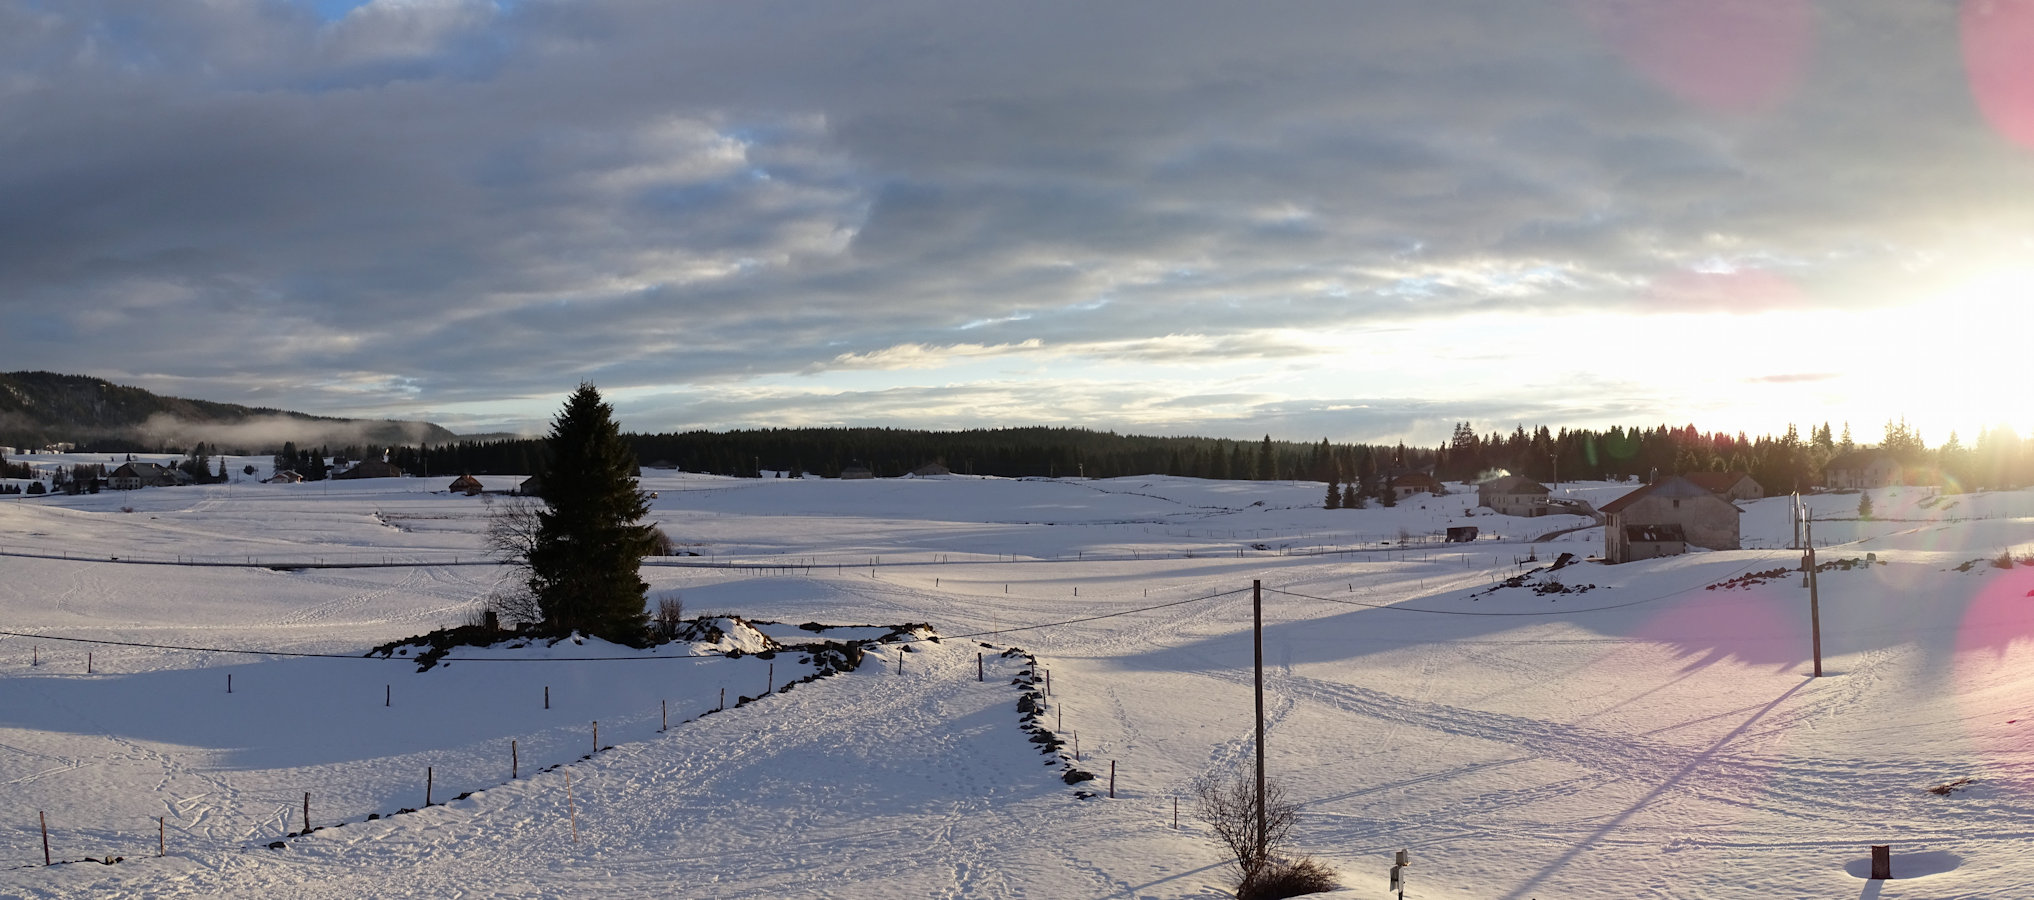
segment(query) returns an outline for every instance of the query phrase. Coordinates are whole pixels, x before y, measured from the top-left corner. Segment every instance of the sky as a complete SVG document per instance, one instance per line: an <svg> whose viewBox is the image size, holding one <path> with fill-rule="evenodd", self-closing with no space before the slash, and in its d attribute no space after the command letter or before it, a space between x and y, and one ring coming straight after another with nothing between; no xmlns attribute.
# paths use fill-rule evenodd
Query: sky
<svg viewBox="0 0 2034 900"><path fill-rule="evenodd" d="M341 416L427 419L461 432L542 431L580 381L595 383L630 432L861 424L937 429L1058 424L1130 433L1437 444L1462 420L1479 429L1684 425L1757 435L1832 421L1870 442L1902 415L1933 445L2001 423L2029 435L2023 306L2034 287L2034 0L1461 0L1457 2L676 2L412 0L0 0L0 369L83 373L167 394Z"/></svg>

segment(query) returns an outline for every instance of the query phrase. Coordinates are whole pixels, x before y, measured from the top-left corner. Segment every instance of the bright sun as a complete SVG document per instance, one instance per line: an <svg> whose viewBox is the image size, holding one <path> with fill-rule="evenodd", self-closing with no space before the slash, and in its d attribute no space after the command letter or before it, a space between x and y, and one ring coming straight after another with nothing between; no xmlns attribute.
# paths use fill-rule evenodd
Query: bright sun
<svg viewBox="0 0 2034 900"><path fill-rule="evenodd" d="M2034 269L2014 268L1991 271L1958 284L1934 297L1909 306L1886 310L1880 316L1880 340L1874 349L1860 348L1860 358L1874 360L1870 381L1896 401L1887 407L1903 411L1919 425L1929 422L1923 429L1931 446L1940 445L1952 427L1961 427L1960 439L1969 447L1978 428L2001 423L2024 426L2029 386L2025 330L2034 293Z"/></svg>

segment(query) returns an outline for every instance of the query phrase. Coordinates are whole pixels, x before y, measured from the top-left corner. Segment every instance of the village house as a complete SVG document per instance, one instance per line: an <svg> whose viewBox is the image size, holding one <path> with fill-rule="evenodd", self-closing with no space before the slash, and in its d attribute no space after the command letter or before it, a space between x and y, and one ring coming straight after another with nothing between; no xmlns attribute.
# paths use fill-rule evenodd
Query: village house
<svg viewBox="0 0 2034 900"><path fill-rule="evenodd" d="M1692 482L1728 500L1743 501L1762 499L1765 495L1765 489L1746 472L1715 472L1706 471L1689 473L1682 476Z"/></svg>
<svg viewBox="0 0 2034 900"><path fill-rule="evenodd" d="M331 477L338 480L400 477L404 474L400 468L388 462L377 460L365 460L344 471Z"/></svg>
<svg viewBox="0 0 2034 900"><path fill-rule="evenodd" d="M1892 486L1901 483L1902 467L1891 455L1875 450L1860 450L1835 456L1825 464L1823 485L1831 489L1866 489Z"/></svg>
<svg viewBox="0 0 2034 900"><path fill-rule="evenodd" d="M449 491L455 493L461 493L471 496L478 495L484 491L483 484L469 474L462 474L447 487Z"/></svg>
<svg viewBox="0 0 2034 900"><path fill-rule="evenodd" d="M951 475L951 469L936 461L927 463L914 470L909 474L918 477L929 477Z"/></svg>
<svg viewBox="0 0 2034 900"><path fill-rule="evenodd" d="M1534 517L1549 514L1550 491L1547 486L1524 476L1508 475L1483 482L1477 486L1479 504L1503 515Z"/></svg>
<svg viewBox="0 0 2034 900"><path fill-rule="evenodd" d="M172 486L187 481L177 477L179 473L175 469L150 462L127 462L115 470L108 478L108 487L113 490L133 490L145 487Z"/></svg>
<svg viewBox="0 0 2034 900"><path fill-rule="evenodd" d="M1740 510L1736 505L1688 479L1672 475L1623 496L1600 508L1605 517L1605 562L1613 564L1683 552L1688 544L1714 550L1740 549Z"/></svg>
<svg viewBox="0 0 2034 900"><path fill-rule="evenodd" d="M855 479L871 479L875 477L873 472L869 468L859 465L851 465L842 469L839 477L844 480Z"/></svg>
<svg viewBox="0 0 2034 900"><path fill-rule="evenodd" d="M1389 488L1395 492L1397 499L1403 500L1420 493L1436 495L1445 494L1445 488L1432 475L1422 472L1408 472L1393 478L1389 483Z"/></svg>
<svg viewBox="0 0 2034 900"><path fill-rule="evenodd" d="M301 483L305 480L302 475L292 470L283 470L275 473L269 478L263 480L263 483L274 484L288 484Z"/></svg>

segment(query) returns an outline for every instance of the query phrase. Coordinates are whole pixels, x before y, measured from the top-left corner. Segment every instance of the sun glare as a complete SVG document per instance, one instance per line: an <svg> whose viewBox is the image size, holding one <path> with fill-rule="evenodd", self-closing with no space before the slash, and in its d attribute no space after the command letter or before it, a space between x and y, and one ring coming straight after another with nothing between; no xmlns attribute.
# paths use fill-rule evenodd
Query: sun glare
<svg viewBox="0 0 2034 900"><path fill-rule="evenodd" d="M1887 342L1882 355L1888 362L1880 380L1898 383L1909 416L1942 422L1924 432L1932 446L1947 438L1947 428L1958 427L1967 446L1980 426L2003 422L2022 428L2027 395L2021 327L2027 320L2029 299L2034 299L2034 268L2001 269L1974 277L1929 300L1887 313L1884 332Z"/></svg>

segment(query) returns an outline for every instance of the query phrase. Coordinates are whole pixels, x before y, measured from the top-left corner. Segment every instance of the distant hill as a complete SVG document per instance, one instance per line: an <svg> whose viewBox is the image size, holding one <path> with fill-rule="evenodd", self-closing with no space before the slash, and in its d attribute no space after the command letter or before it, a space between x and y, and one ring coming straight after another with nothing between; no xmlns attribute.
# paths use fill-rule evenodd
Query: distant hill
<svg viewBox="0 0 2034 900"><path fill-rule="evenodd" d="M55 443L71 443L88 449L121 450L186 449L201 441L231 453L262 453L277 449L288 440L304 446L378 446L445 443L459 439L449 430L427 422L346 419L315 416L282 410L162 396L94 377L38 372L0 373L0 445L36 449Z"/></svg>

